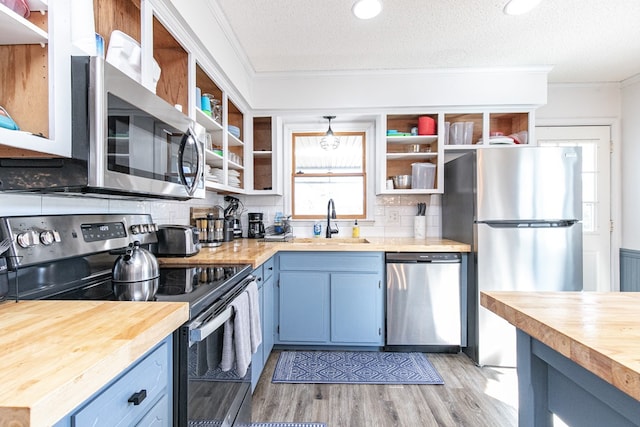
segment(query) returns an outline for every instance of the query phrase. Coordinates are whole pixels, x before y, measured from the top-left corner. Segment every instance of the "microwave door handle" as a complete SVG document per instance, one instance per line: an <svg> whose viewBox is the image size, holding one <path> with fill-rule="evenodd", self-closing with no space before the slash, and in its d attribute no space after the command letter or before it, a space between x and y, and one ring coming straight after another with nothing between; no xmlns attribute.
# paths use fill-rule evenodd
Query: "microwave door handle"
<svg viewBox="0 0 640 427"><path fill-rule="evenodd" d="M199 181L199 176L202 172L200 166L201 161L200 160L201 153L199 152L198 145L194 137L190 131L187 131L182 138L178 154L178 170L180 178L183 184L187 189L188 194L192 195L196 189ZM184 163L185 148L191 139L192 144L196 152L196 171L190 184L184 173L183 167Z"/></svg>

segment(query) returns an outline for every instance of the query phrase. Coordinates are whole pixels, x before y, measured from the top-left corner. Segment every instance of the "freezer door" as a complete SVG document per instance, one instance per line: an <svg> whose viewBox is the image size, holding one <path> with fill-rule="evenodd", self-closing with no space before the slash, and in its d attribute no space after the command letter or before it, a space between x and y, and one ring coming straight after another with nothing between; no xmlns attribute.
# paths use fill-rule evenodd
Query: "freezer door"
<svg viewBox="0 0 640 427"><path fill-rule="evenodd" d="M484 224L477 224L477 276L476 280L477 292L487 290L520 291L582 291L582 224L576 223L569 227L533 227L521 228ZM499 317L481 306L478 312L478 365L516 366L515 328Z"/></svg>
<svg viewBox="0 0 640 427"><path fill-rule="evenodd" d="M477 150L477 221L492 221L522 219L582 219L581 149L577 147L520 147L516 149L492 148Z"/></svg>

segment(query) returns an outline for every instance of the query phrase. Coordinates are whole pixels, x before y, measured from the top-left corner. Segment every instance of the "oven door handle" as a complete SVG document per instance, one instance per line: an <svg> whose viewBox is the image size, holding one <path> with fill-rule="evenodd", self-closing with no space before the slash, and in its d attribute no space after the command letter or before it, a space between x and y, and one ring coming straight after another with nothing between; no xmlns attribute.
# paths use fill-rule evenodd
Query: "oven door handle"
<svg viewBox="0 0 640 427"><path fill-rule="evenodd" d="M225 323L233 314L233 308L229 306L220 314L208 322L203 324L196 328L189 330L189 345L192 345L193 343L200 342L204 340L211 334Z"/></svg>

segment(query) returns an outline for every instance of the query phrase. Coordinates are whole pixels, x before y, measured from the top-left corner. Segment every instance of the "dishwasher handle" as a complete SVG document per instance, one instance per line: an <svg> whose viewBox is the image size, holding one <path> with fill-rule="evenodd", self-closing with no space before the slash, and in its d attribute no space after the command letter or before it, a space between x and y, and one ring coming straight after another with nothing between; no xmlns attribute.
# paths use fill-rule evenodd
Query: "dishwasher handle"
<svg viewBox="0 0 640 427"><path fill-rule="evenodd" d="M424 252L420 253L386 253L386 263L449 263L461 263L461 253L453 252L434 253L428 252Z"/></svg>

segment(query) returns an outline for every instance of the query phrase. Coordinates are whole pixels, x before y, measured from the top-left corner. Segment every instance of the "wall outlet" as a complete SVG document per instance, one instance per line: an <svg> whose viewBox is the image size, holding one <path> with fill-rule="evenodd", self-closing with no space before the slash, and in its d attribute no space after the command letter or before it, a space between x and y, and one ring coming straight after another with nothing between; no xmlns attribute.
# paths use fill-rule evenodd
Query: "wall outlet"
<svg viewBox="0 0 640 427"><path fill-rule="evenodd" d="M400 225L400 214L399 210L393 209L395 210L390 210L387 212L386 223L388 225Z"/></svg>

